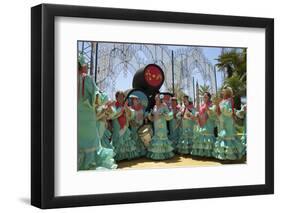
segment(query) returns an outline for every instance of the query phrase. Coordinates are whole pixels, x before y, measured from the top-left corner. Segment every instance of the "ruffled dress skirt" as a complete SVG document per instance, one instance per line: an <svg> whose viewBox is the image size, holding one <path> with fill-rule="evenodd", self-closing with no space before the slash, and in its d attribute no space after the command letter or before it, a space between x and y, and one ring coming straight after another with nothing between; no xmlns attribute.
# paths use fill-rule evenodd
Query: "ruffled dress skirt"
<svg viewBox="0 0 281 213"><path fill-rule="evenodd" d="M242 158L245 155L246 147L241 141L243 139L240 140L234 137L221 137L219 136L214 146L213 155L216 158L222 160L238 160Z"/></svg>
<svg viewBox="0 0 281 213"><path fill-rule="evenodd" d="M247 138L246 131L244 130L241 137L237 137L237 141L241 141L240 142L243 146L244 151L242 153L243 156L246 155L247 151Z"/></svg>
<svg viewBox="0 0 281 213"><path fill-rule="evenodd" d="M128 128L123 134L124 135L119 136L118 140L113 143L115 154L116 152L115 160L117 161L126 160L130 160L139 157L139 153L137 149L137 145L135 141L134 141L131 136L131 132Z"/></svg>
<svg viewBox="0 0 281 213"><path fill-rule="evenodd" d="M139 154L139 158L140 157L146 156L147 150L146 152L146 147L145 147L143 142L141 140L137 132L137 128L133 128L131 131L132 135L132 139L136 142L136 147Z"/></svg>
<svg viewBox="0 0 281 213"><path fill-rule="evenodd" d="M193 131L190 129L182 129L180 139L178 141L176 148L177 153L182 154L190 154L192 150L193 140Z"/></svg>
<svg viewBox="0 0 281 213"><path fill-rule="evenodd" d="M111 142L111 137L112 133L107 129L106 129L101 140L101 145L106 148L113 149L114 149L114 148Z"/></svg>
<svg viewBox="0 0 281 213"><path fill-rule="evenodd" d="M191 155L205 157L213 157L213 148L216 141L216 139L214 135L210 133L198 132L197 132L194 137L194 139L192 147Z"/></svg>
<svg viewBox="0 0 281 213"><path fill-rule="evenodd" d="M244 128L242 136L240 140L243 145L246 146L247 142L247 136L246 129Z"/></svg>
<svg viewBox="0 0 281 213"><path fill-rule="evenodd" d="M243 134L240 140L244 147L244 151L243 155L246 155L247 153L247 126L246 119L245 117L244 122Z"/></svg>
<svg viewBox="0 0 281 213"><path fill-rule="evenodd" d="M97 126L97 122L95 119L93 112L91 108L86 108L80 105L78 129L78 143L79 147L78 158L78 169L81 170L107 169L113 169L117 168L114 158L115 154L111 148L104 148L101 144L100 138L98 136Z"/></svg>
<svg viewBox="0 0 281 213"><path fill-rule="evenodd" d="M247 142L246 138L247 140L247 138L246 134L243 134L241 138L241 143L246 146Z"/></svg>
<svg viewBox="0 0 281 213"><path fill-rule="evenodd" d="M165 140L164 138L162 139L154 135L148 147L147 155L146 156L151 159L156 160L163 160L172 158L174 155L173 150L174 150L172 142L167 138Z"/></svg>
<svg viewBox="0 0 281 213"><path fill-rule="evenodd" d="M180 135L180 130L179 128L175 130L171 132L171 133L168 137L169 139L172 143L173 148L176 149Z"/></svg>
<svg viewBox="0 0 281 213"><path fill-rule="evenodd" d="M169 130L168 138L172 143L172 147L173 145L174 150L176 150L176 147L181 133L179 132L181 131L179 125L177 125L177 122L175 118L173 119L168 122Z"/></svg>
<svg viewBox="0 0 281 213"><path fill-rule="evenodd" d="M78 162L78 166L79 170L102 170L115 169L117 168L117 164L115 162L114 158L115 154L112 149L105 148L101 147L97 148L99 149L92 148L84 149L79 151Z"/></svg>

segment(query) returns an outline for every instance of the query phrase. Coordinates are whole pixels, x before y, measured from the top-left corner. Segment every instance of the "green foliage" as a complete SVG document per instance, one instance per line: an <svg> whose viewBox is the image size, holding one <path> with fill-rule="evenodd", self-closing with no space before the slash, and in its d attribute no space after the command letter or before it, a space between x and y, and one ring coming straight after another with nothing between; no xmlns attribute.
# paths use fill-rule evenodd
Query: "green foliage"
<svg viewBox="0 0 281 213"><path fill-rule="evenodd" d="M229 78L226 78L224 82L224 86L228 86L231 87L235 96L242 96L246 95L246 84L247 83L243 82L236 74Z"/></svg>
<svg viewBox="0 0 281 213"><path fill-rule="evenodd" d="M174 85L174 92L173 89L172 84L171 86L167 88L168 92L173 93L176 98L177 98L179 103L181 102L184 95L187 95L183 92L183 88L177 83L175 84Z"/></svg>
<svg viewBox="0 0 281 213"><path fill-rule="evenodd" d="M239 100L241 96L245 96L246 94L246 89L247 63L247 55L246 50L245 48L241 49L234 48L230 50L221 54L217 60L218 62L217 67L218 67L220 71L226 72L227 76L223 84L223 86L228 86L232 88L234 95L235 102L239 105Z"/></svg>
<svg viewBox="0 0 281 213"><path fill-rule="evenodd" d="M206 92L210 92L210 87L211 86L207 85L203 84L205 85L200 85L199 88L199 94L201 97L204 96L205 91Z"/></svg>
<svg viewBox="0 0 281 213"><path fill-rule="evenodd" d="M228 78L233 77L231 76L236 75L244 82L246 82L246 48L242 49L243 50L235 48L221 54L218 59L215 59L218 61L217 66L220 71L226 72Z"/></svg>

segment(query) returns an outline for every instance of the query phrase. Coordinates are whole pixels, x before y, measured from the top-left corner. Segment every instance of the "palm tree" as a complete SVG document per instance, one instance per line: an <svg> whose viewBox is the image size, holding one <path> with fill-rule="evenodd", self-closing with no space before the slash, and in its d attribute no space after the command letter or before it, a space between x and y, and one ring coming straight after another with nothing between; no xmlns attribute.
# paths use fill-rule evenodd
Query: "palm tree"
<svg viewBox="0 0 281 213"><path fill-rule="evenodd" d="M236 68L236 72L240 79L241 80L244 82L246 82L246 74L247 68L246 64L247 58L246 49L244 48L240 54L239 57L240 58L238 66Z"/></svg>
<svg viewBox="0 0 281 213"><path fill-rule="evenodd" d="M204 93L209 92L210 92L210 86L205 84L204 85L200 85L199 90L199 94L201 97L204 96Z"/></svg>
<svg viewBox="0 0 281 213"><path fill-rule="evenodd" d="M232 49L229 51L222 53L217 60L219 62L216 64L219 70L224 71L227 73L227 78L233 77L231 76L236 73L241 79L241 80L246 81L246 50L245 48L241 50L236 49Z"/></svg>
<svg viewBox="0 0 281 213"><path fill-rule="evenodd" d="M232 88L234 95L235 108L240 108L241 102L241 96L245 96L246 94L246 59L247 57L246 50L245 48L241 50L239 49L231 49L230 51L222 53L217 60L218 60L218 62L217 66L219 70L226 71L227 75L227 77L224 82L224 86L228 86Z"/></svg>
<svg viewBox="0 0 281 213"><path fill-rule="evenodd" d="M238 75L233 75L232 77L225 79L224 86L228 86L231 87L235 96L245 96L246 94L246 84L242 81L241 80Z"/></svg>

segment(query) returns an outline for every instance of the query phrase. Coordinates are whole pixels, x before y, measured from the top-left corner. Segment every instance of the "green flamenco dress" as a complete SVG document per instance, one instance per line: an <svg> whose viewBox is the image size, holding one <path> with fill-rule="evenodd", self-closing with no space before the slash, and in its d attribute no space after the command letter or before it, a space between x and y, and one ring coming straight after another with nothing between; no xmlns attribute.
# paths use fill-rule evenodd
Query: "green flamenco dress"
<svg viewBox="0 0 281 213"><path fill-rule="evenodd" d="M215 123L216 123L215 106L214 106L210 104L204 104L200 107L199 112L198 125L195 126L194 131L194 139L192 147L191 155L205 157L212 157L213 150L214 144L216 140L214 133Z"/></svg>
<svg viewBox="0 0 281 213"><path fill-rule="evenodd" d="M148 147L147 157L156 160L163 160L171 158L174 156L173 150L174 150L172 143L168 138L167 133L167 121L171 120L173 116L173 113L169 111L166 105L163 106L158 108L156 107L158 106L154 106L153 111L153 118L154 130L154 134L150 143Z"/></svg>
<svg viewBox="0 0 281 213"><path fill-rule="evenodd" d="M195 125L195 121L189 116L194 116L196 111L195 110L194 108L189 109L185 108L184 107L183 113L182 122L180 130L180 137L176 147L178 153L181 154L190 154L192 150L193 140L193 134Z"/></svg>
<svg viewBox="0 0 281 213"><path fill-rule="evenodd" d="M180 129L181 119L179 115L180 113L180 107L175 108L177 109L172 109L173 117L168 123L169 127L169 133L168 137L171 142L172 140L172 144L175 149L176 149L179 138L181 133L179 132L181 131Z"/></svg>
<svg viewBox="0 0 281 213"><path fill-rule="evenodd" d="M115 149L114 148L111 142L111 133L107 128L107 121L110 117L112 113L109 113L109 111L104 104L108 101L108 98L106 94L101 92L97 92L96 94L96 98L98 99L96 102L97 122L98 133L101 140L101 145L106 148L113 149Z"/></svg>
<svg viewBox="0 0 281 213"><path fill-rule="evenodd" d="M84 75L79 76L79 91L78 114L78 170L109 169L116 169L117 167L114 160L114 153L112 149L108 149L101 146L101 142L98 136L97 120L96 113L93 107L93 103L95 103L95 93L97 90L97 88L91 77Z"/></svg>
<svg viewBox="0 0 281 213"><path fill-rule="evenodd" d="M131 132L129 128L129 122L134 116L134 110L130 109L130 115L127 115L124 110L124 106L116 102L114 109L114 114L112 118L113 127L112 142L116 155L115 158L116 161L126 160L130 160L139 157L139 153L137 149L137 145L135 141L132 138Z"/></svg>
<svg viewBox="0 0 281 213"><path fill-rule="evenodd" d="M236 138L236 133L234 121L233 117L233 113L234 111L232 105L232 100L230 97L229 99L225 99L220 102L219 107L219 128L218 137L216 142L214 148L213 154L215 158L222 160L237 160L242 158L245 150L245 146L241 143L241 141Z"/></svg>
<svg viewBox="0 0 281 213"><path fill-rule="evenodd" d="M144 113L143 109L139 109L139 110L134 109L135 111L135 115L134 119L131 120L130 125L131 132L132 138L136 143L137 150L139 153L139 157L147 156L146 155L146 149L144 145L144 144L140 138L138 134L138 130L143 124Z"/></svg>
<svg viewBox="0 0 281 213"><path fill-rule="evenodd" d="M112 138L112 133L106 128L105 128L103 136L101 140L101 143L103 147L109 148L114 150L114 146L112 145L111 136Z"/></svg>

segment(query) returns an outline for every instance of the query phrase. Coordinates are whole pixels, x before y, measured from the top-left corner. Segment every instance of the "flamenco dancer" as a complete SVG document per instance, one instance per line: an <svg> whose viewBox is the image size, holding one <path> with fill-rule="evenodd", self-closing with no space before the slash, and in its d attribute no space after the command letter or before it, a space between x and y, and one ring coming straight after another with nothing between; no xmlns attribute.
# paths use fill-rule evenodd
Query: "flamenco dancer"
<svg viewBox="0 0 281 213"><path fill-rule="evenodd" d="M181 110L181 132L179 140L176 149L177 147L177 152L180 154L190 154L192 149L193 139L193 135L195 124L196 117L195 116L196 111L193 105L192 99L187 96L184 96L183 99L184 106Z"/></svg>
<svg viewBox="0 0 281 213"><path fill-rule="evenodd" d="M171 158L174 156L172 142L168 139L167 132L167 121L172 119L173 116L171 112L170 113L167 106L162 100L164 95L159 95L158 93L155 97L155 101L156 103L152 111L148 116L149 120L153 121L154 125L154 135L148 147L147 157L156 160L162 160Z"/></svg>
<svg viewBox="0 0 281 213"><path fill-rule="evenodd" d="M105 93L98 91L96 93L96 101L94 107L96 111L97 117L97 125L99 137L101 138L101 145L106 148L114 149L113 145L111 143L111 133L108 128L108 121L111 117L113 113L112 106L112 102L109 101L108 97Z"/></svg>
<svg viewBox="0 0 281 213"><path fill-rule="evenodd" d="M129 98L130 98L132 102L132 106L130 107L134 110L135 114L135 118L130 121L130 125L132 138L136 143L138 153L139 151L139 156L141 157L146 155L146 149L138 134L138 131L139 127L143 125L144 121L144 109L138 97L139 96L132 95L131 94Z"/></svg>
<svg viewBox="0 0 281 213"><path fill-rule="evenodd" d="M195 131L194 140L193 142L191 154L196 156L207 157L212 157L213 149L214 144L216 140L214 133L215 122L216 120L215 105L212 104L211 99L211 95L209 92L205 92L204 95L204 102L199 108L199 112L197 115L197 121L198 125L196 130Z"/></svg>
<svg viewBox="0 0 281 213"><path fill-rule="evenodd" d="M173 114L173 118L168 122L169 128L169 133L170 133L168 137L173 143L173 147L175 148L179 139L180 133L180 126L181 122L180 113L180 109L181 109L179 105L176 97L172 97L171 100L171 110L170 110Z"/></svg>
<svg viewBox="0 0 281 213"><path fill-rule="evenodd" d="M84 61L80 59L79 65L78 98L78 146L79 150L78 157L78 166L79 170L104 169L116 169L117 167L114 160L114 153L112 149L108 149L101 146L101 142L98 136L96 111L94 110L93 105L95 103L96 91L98 90L94 82L91 77L87 75L87 65L82 62Z"/></svg>
<svg viewBox="0 0 281 213"><path fill-rule="evenodd" d="M222 160L234 160L241 159L243 155L245 146L236 138L236 132L234 124L235 115L232 88L226 86L222 91L223 100L217 103L217 108L216 110L219 117L219 128L217 140L215 144L214 150L213 154L215 158Z"/></svg>
<svg viewBox="0 0 281 213"><path fill-rule="evenodd" d="M137 149L137 145L135 141L133 140L131 136L131 132L129 128L129 122L133 119L134 115L134 110L132 109L128 106L128 101L124 102L125 98L125 94L123 92L119 91L115 93L116 100L114 108L114 115L112 116L113 126L113 131L112 140L114 148L114 150L116 153L115 159L116 161L133 159L139 157L139 153Z"/></svg>

